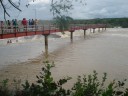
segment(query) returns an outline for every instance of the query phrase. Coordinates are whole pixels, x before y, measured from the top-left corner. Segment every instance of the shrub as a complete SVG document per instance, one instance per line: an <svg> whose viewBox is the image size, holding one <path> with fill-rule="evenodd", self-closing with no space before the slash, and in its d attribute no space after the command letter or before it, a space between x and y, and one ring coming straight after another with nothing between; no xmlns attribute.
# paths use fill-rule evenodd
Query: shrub
<svg viewBox="0 0 128 96"><path fill-rule="evenodd" d="M0 87L0 96L10 96L11 94L11 92L9 90L7 84L8 86L8 79L6 79L2 81Z"/></svg>
<svg viewBox="0 0 128 96"><path fill-rule="evenodd" d="M22 85L23 87L23 95L26 96L43 96L41 95L46 96L66 96L70 95L70 90L67 90L62 87L62 85L66 83L66 82L72 78L69 77L61 79L60 80L56 82L54 81L52 75L51 77L51 73L50 69L55 66L54 65L53 63L52 65L47 61L45 62L43 63L45 63L45 67L42 68L42 73L41 71L40 76L36 76L38 80L37 79L37 83L33 84L35 83L32 83L31 86L27 80L26 83Z"/></svg>
<svg viewBox="0 0 128 96"><path fill-rule="evenodd" d="M128 90L125 85L126 79L121 82L122 81L119 81L113 80L110 84L106 85L104 85L106 81L107 74L105 72L101 82L99 80L97 75L99 74L95 71L94 71L92 75L87 75L89 76L84 75L83 79L81 76L78 76L77 82L74 85L72 89L73 90L72 92L72 96L128 96Z"/></svg>
<svg viewBox="0 0 128 96"><path fill-rule="evenodd" d="M104 74L101 81L98 78L98 73L95 71L93 71L93 74L81 76L78 76L77 81L73 86L72 89L68 90L64 88L63 87L64 84L68 82L71 78L72 77L68 77L58 80L59 81L54 81L53 76L52 78L51 68L55 67L53 62L52 64L47 61L44 61L45 65L42 69L42 71L39 76L35 76L37 77L37 79L36 83L30 83L26 80L25 84L22 84L22 89L17 88L17 85L16 88L18 90L9 90L7 84L8 86L8 79L2 81L2 83L0 87L0 96L128 96L128 88L126 88L125 83L126 83L126 79L122 81L113 80L113 81L106 85L107 75L105 72Z"/></svg>

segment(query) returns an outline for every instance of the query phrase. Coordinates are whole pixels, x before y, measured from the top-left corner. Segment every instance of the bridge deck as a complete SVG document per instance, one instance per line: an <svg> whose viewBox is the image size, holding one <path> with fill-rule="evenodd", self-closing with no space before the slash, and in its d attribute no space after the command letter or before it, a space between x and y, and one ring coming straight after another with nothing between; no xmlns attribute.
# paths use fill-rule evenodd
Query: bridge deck
<svg viewBox="0 0 128 96"><path fill-rule="evenodd" d="M9 27L0 27L0 39L11 38L24 36L39 35L46 35L51 33L60 32L61 32L57 26L51 25L45 25L41 26L37 25L39 26L28 26L26 27L20 26L16 28L12 26L8 28ZM104 24L94 24L92 25L71 25L67 31L74 32L72 31L79 30L86 30L90 28L96 29L97 28L106 28L106 25Z"/></svg>

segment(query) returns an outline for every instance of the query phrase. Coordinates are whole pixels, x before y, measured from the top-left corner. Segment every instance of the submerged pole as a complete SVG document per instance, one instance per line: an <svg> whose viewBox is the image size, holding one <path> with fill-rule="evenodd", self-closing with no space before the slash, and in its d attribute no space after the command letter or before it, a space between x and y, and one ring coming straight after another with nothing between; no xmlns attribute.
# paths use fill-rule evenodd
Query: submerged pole
<svg viewBox="0 0 128 96"><path fill-rule="evenodd" d="M95 28L93 28L93 33L95 33Z"/></svg>
<svg viewBox="0 0 128 96"><path fill-rule="evenodd" d="M48 35L44 35L45 45L45 57L48 58Z"/></svg>
<svg viewBox="0 0 128 96"><path fill-rule="evenodd" d="M104 28L102 26L102 31L104 31Z"/></svg>
<svg viewBox="0 0 128 96"><path fill-rule="evenodd" d="M98 32L100 32L100 28L98 28Z"/></svg>
<svg viewBox="0 0 128 96"><path fill-rule="evenodd" d="M105 26L105 32L106 30L106 24Z"/></svg>
<svg viewBox="0 0 128 96"><path fill-rule="evenodd" d="M73 42L73 31L69 32L71 33L70 38L71 42Z"/></svg>
<svg viewBox="0 0 128 96"><path fill-rule="evenodd" d="M86 36L86 29L84 29L84 39Z"/></svg>
<svg viewBox="0 0 128 96"><path fill-rule="evenodd" d="M90 27L90 31L91 33L91 29Z"/></svg>

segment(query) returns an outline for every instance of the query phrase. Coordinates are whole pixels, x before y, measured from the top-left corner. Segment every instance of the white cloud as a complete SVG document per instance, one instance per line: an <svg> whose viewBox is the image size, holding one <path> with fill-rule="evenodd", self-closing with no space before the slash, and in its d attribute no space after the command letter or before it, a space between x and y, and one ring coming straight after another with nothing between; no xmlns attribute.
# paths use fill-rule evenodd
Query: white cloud
<svg viewBox="0 0 128 96"><path fill-rule="evenodd" d="M102 8L104 9L101 9L99 13L101 14L105 14L109 12L108 11L106 8Z"/></svg>
<svg viewBox="0 0 128 96"><path fill-rule="evenodd" d="M75 6L74 10L72 11L74 11L72 15L72 16L76 18L78 17L87 19L85 18L111 18L116 17L116 18L120 17L118 18L123 17L128 17L128 10L127 10L128 8L127 3L128 5L128 0L86 0L87 4L84 8L81 6Z"/></svg>
<svg viewBox="0 0 128 96"><path fill-rule="evenodd" d="M82 5L83 4L75 3L74 9L69 12L73 14L70 14L71 17L79 19L83 19L96 18L109 18L118 17L116 18L121 17L128 17L128 7L127 3L128 5L128 0L86 0L87 5L86 6L82 6ZM33 0L21 0L21 4L22 3L20 7L22 11L19 16L18 16L19 12L13 12L15 11L11 12L11 11L9 12L11 16L11 18L17 17L20 19L24 18L22 17L30 18L34 18L35 16L34 8L35 9L37 10L36 15L37 13L37 18L42 19L52 19L52 13L50 13L50 4L51 0L36 0L34 3ZM31 3L29 7L30 8L26 8L26 6L25 6L27 3ZM1 19L4 16L0 16ZM13 0L16 1L18 0Z"/></svg>

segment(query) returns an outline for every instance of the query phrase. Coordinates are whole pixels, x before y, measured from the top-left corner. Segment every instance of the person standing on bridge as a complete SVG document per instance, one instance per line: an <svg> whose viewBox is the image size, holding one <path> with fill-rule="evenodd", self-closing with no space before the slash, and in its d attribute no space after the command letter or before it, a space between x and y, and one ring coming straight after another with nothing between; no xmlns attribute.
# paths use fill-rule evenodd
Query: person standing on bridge
<svg viewBox="0 0 128 96"><path fill-rule="evenodd" d="M11 24L10 20L7 20L6 25L7 23L8 32L11 32L10 28L11 30Z"/></svg>
<svg viewBox="0 0 128 96"><path fill-rule="evenodd" d="M2 20L0 23L0 26L2 34L3 34L4 22Z"/></svg>
<svg viewBox="0 0 128 96"><path fill-rule="evenodd" d="M7 23L8 29L11 29L11 24L10 20L7 20Z"/></svg>
<svg viewBox="0 0 128 96"><path fill-rule="evenodd" d="M17 19L13 20L15 21L15 26L17 32L18 30L18 23Z"/></svg>
<svg viewBox="0 0 128 96"><path fill-rule="evenodd" d="M27 22L26 18L23 18L22 23L22 24L27 31Z"/></svg>
<svg viewBox="0 0 128 96"><path fill-rule="evenodd" d="M34 22L36 31L38 28L37 24L38 26L38 20L36 18Z"/></svg>
<svg viewBox="0 0 128 96"><path fill-rule="evenodd" d="M33 29L34 27L34 20L32 18L31 23Z"/></svg>
<svg viewBox="0 0 128 96"><path fill-rule="evenodd" d="M15 20L13 18L12 21L13 28L15 28Z"/></svg>
<svg viewBox="0 0 128 96"><path fill-rule="evenodd" d="M1 24L0 23L2 29L4 26L4 22L2 21L0 22Z"/></svg>
<svg viewBox="0 0 128 96"><path fill-rule="evenodd" d="M29 28L33 27L31 25L33 24L31 23L32 21L30 18L28 22Z"/></svg>
<svg viewBox="0 0 128 96"><path fill-rule="evenodd" d="M18 31L18 24L17 19L13 19L12 22L14 30L14 32Z"/></svg>

